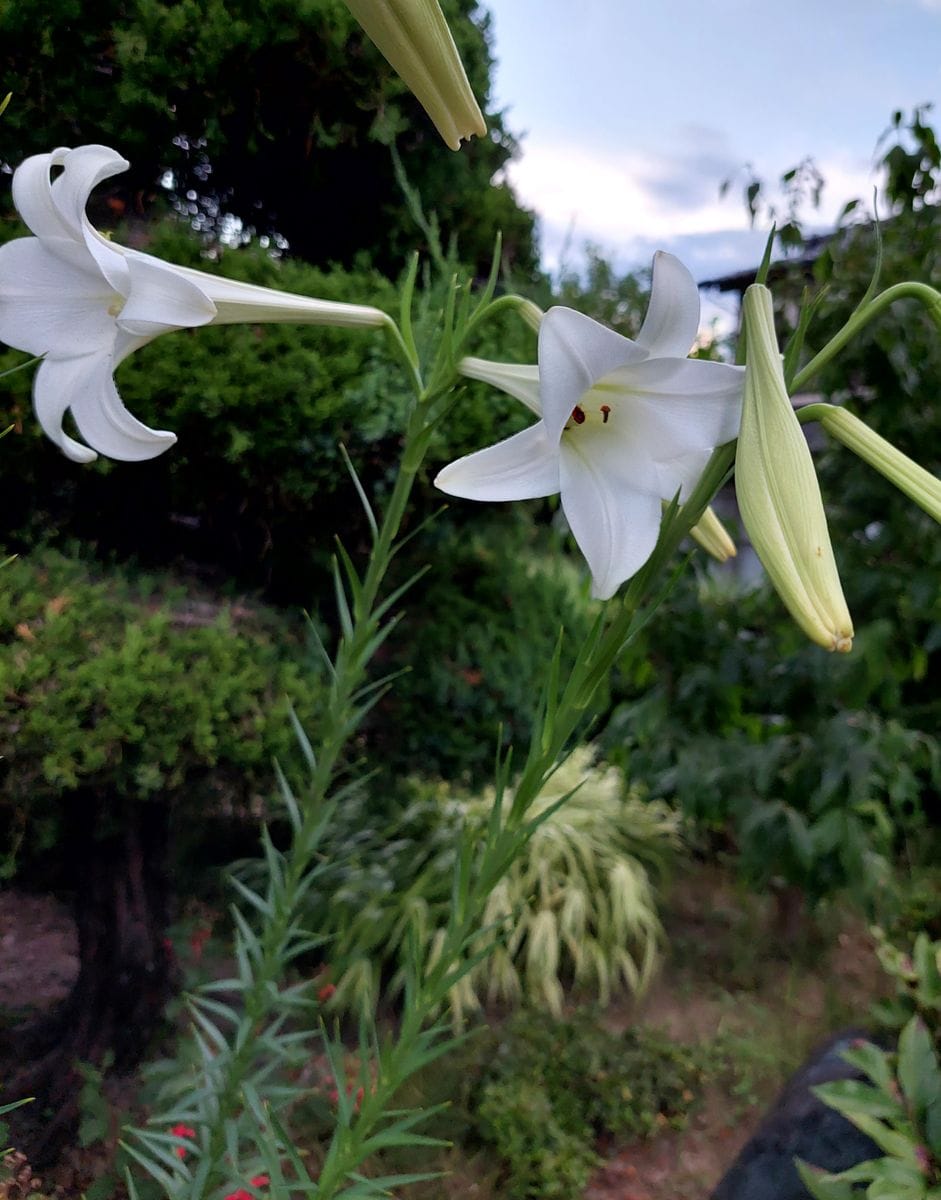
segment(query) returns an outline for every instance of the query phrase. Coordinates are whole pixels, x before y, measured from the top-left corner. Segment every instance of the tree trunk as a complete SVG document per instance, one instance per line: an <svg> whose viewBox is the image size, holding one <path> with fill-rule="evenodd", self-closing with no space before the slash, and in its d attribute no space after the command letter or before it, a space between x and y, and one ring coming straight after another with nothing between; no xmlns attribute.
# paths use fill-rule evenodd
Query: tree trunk
<svg viewBox="0 0 941 1200"><path fill-rule="evenodd" d="M174 981L172 949L165 940L169 900L167 870L168 802L121 801L84 789L67 800L62 845L66 854L78 937L80 969L72 991L56 1012L10 1034L14 1055L4 1055L24 1065L4 1078L6 1099L36 1096L36 1101L9 1115L13 1143L40 1167L55 1158L78 1119L78 1096L83 1080L75 1065L84 1062L103 1069L129 1070L142 1058L158 1025Z"/></svg>

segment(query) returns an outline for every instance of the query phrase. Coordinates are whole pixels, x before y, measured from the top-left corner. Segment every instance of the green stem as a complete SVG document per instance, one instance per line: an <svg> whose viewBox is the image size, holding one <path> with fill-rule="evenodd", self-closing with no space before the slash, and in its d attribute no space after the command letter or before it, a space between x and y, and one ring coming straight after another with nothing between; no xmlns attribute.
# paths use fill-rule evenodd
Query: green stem
<svg viewBox="0 0 941 1200"><path fill-rule="evenodd" d="M218 1115L213 1124L204 1157L210 1164L203 1188L189 1193L190 1200L201 1200L216 1193L224 1168L226 1148L225 1126L242 1108L241 1090L252 1067L256 1052L254 1033L271 1008L282 972L283 955L294 925L305 879L316 853L323 819L323 809L339 758L358 720L355 697L364 680L382 621L375 615L381 588L394 555L395 543L422 458L419 454L410 467L409 446L422 438L428 417L429 397L420 394L409 418L402 463L377 533L362 584L353 598L351 629L340 637L334 659L331 688L318 744L318 752L306 789L303 818L285 855L283 881L278 889L276 909L264 924L259 937L260 950L251 986L245 993L246 1033L233 1047L218 1099Z"/></svg>
<svg viewBox="0 0 941 1200"><path fill-rule="evenodd" d="M908 281L890 287L856 311L836 335L811 360L792 380L790 391L793 395L806 385L810 379L828 365L853 337L873 319L899 299L916 299L926 306L929 315L941 333L941 293L928 285L912 281Z"/></svg>
<svg viewBox="0 0 941 1200"><path fill-rule="evenodd" d="M6 369L0 372L0 379L4 378L29 367L41 361L43 356L39 355L28 359L18 364L11 368Z"/></svg>
<svg viewBox="0 0 941 1200"><path fill-rule="evenodd" d="M203 1200L217 1189L223 1174L227 1150L225 1127L242 1109L242 1090L255 1060L255 1031L263 1024L276 1000L284 955L294 926L306 876L315 857L322 827L324 807L340 756L361 716L357 711L356 696L365 679L385 614L376 615L381 589L391 563L410 494L425 454L434 404L459 379L451 363L457 355L437 364L431 380L425 386L413 347L391 319L386 326L392 346L401 361L416 397L408 422L400 466L373 544L365 573L352 590L351 622L339 639L332 665L332 678L316 755L307 785L301 821L284 856L283 874L270 917L265 920L259 936L260 951L244 1002L247 1020L243 1023L220 1081L217 1112L202 1161L204 1186L189 1191L189 1200ZM401 1067L433 1006L424 1002L408 1020L375 1095L370 1099L355 1124L338 1128L321 1176L318 1195L330 1196L360 1161L362 1144L400 1082ZM462 345L471 327L468 323L457 340Z"/></svg>

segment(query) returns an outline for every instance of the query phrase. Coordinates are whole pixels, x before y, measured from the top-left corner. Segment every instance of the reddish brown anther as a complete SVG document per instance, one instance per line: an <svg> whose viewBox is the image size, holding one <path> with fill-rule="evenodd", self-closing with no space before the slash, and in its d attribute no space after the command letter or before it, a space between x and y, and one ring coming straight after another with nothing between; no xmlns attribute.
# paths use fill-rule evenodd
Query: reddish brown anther
<svg viewBox="0 0 941 1200"><path fill-rule="evenodd" d="M572 420L579 425L585 422L586 418L584 412L580 406L575 406L572 411Z"/></svg>
<svg viewBox="0 0 941 1200"><path fill-rule="evenodd" d="M600 410L602 414L603 419L603 423L606 424L608 420L611 410L609 405L604 404L600 406Z"/></svg>

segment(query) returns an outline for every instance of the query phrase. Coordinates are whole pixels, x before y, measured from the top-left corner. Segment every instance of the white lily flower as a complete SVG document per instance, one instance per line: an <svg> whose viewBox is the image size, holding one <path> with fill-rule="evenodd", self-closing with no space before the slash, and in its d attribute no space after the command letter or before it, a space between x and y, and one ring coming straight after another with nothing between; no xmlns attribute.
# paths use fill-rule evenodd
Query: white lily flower
<svg viewBox="0 0 941 1200"><path fill-rule="evenodd" d="M115 459L139 461L155 457L177 441L173 432L149 429L124 407L111 376L119 363L136 350L164 332L212 324L287 321L347 327L380 327L390 319L376 308L323 301L229 280L168 263L110 241L92 227L84 211L92 189L103 180L128 168L128 162L107 146L91 145L61 149L25 160L13 175L13 199L22 218L35 235L0 246L0 342L44 358L35 376L33 395L37 417L46 434L73 460L86 463L96 457L95 450ZM61 427L68 409L88 446L73 439ZM53 182L49 172L62 167Z"/></svg>
<svg viewBox="0 0 941 1200"><path fill-rule="evenodd" d="M736 438L740 424L744 373L741 367L686 358L697 334L700 309L698 289L687 269L673 256L660 251L654 259L650 304L636 342L577 312L560 306L549 310L539 327L538 366L516 366L465 358L461 373L493 384L526 404L541 420L520 433L450 464L437 475L436 486L453 495L480 500L530 499L560 493L564 514L593 575L593 595L607 599L648 560L658 538L663 500L688 496L715 448Z"/></svg>

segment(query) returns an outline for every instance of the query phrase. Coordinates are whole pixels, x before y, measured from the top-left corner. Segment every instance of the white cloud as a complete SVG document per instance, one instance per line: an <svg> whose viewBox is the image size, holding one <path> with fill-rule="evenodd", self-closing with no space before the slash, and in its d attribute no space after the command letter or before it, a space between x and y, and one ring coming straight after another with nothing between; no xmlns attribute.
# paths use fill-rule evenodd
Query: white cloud
<svg viewBox="0 0 941 1200"><path fill-rule="evenodd" d="M705 194L680 206L668 197L657 194L657 181L667 177L657 172L657 164L645 156L621 152L604 152L566 143L537 142L531 137L520 160L510 165L507 172L521 200L538 211L548 224L560 227L574 226L578 238L618 243L635 236L652 237L714 229L744 228L747 223L739 201L718 199L718 179L710 197Z"/></svg>
<svg viewBox="0 0 941 1200"><path fill-rule="evenodd" d="M720 136L707 130L685 130L679 135L677 154L659 156L528 138L521 158L508 167L508 174L521 200L541 216L546 264L553 268L566 250L577 251L587 242L595 243L619 261L642 261L653 244L667 245L699 235L739 234L733 239L714 238L717 259L725 249L730 263L741 245L741 234L749 229L739 183L734 182L725 198L718 196L721 180L735 175L737 163ZM820 211L806 211L805 219L818 228L832 224L846 201L857 196L870 205L874 178L865 165L855 161L834 159L818 164L827 182ZM770 179L782 169L780 163L764 172Z"/></svg>

